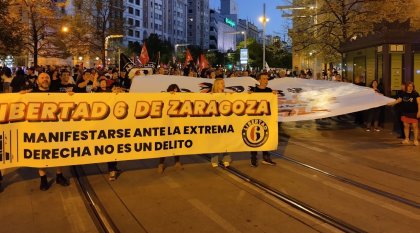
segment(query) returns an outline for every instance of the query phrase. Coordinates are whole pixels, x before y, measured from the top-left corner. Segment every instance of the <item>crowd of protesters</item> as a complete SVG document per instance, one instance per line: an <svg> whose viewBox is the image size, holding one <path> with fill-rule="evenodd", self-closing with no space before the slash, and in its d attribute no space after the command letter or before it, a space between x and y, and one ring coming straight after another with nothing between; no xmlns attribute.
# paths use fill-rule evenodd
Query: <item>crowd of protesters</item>
<svg viewBox="0 0 420 233"><path fill-rule="evenodd" d="M131 80L127 72L120 71L116 68L104 69L89 69L76 65L75 67L63 66L45 66L25 68L20 67L13 70L7 67L0 68L0 75L1 79L0 92L8 93L13 92L25 93L32 92L65 92L69 93L112 92L124 92L130 90ZM336 71L325 71L314 76L310 69L302 70L273 69L267 72L257 72L257 70L236 70L228 71L220 67L199 70L191 64L181 68L162 65L152 71L156 74L169 75L181 75L193 77L214 79L215 87L212 92L223 92L215 88L222 85L223 78L232 78L244 76L250 76L259 80L259 84L250 91L261 92L271 92L272 90L267 87L268 81L275 78L292 77L307 79L327 80L341 82L348 81ZM396 105L396 116L401 119L401 136L404 144L410 144L410 125L414 133L413 145L419 145L418 138L418 124L420 100L419 95L415 90L413 83L409 83L397 94L396 101L391 105ZM380 131L379 127L383 106L362 112L354 113L356 123L365 125L367 131ZM110 175L109 180L115 180L120 171L116 162L108 162L108 170ZM70 183L62 174L61 168L57 168L56 177L56 183L67 187ZM39 169L39 174L41 178L40 190L48 190L49 186L46 176L45 169ZM270 157L268 152L264 151L262 164L272 165L276 164ZM379 94L383 93L382 85L375 80L369 86ZM222 154L224 167L229 167L231 160L230 154ZM253 152L251 158L251 166L257 167L257 152ZM366 86L362 77L355 77L354 84L362 86ZM164 172L164 158L160 158L158 168L159 173ZM218 155L213 155L212 160L212 166L216 167L219 162ZM179 157L175 157L176 168L182 169ZM168 88L168 92L177 92L181 90L177 87ZM148 75L147 69L143 74ZM0 183L2 178L0 171Z"/></svg>

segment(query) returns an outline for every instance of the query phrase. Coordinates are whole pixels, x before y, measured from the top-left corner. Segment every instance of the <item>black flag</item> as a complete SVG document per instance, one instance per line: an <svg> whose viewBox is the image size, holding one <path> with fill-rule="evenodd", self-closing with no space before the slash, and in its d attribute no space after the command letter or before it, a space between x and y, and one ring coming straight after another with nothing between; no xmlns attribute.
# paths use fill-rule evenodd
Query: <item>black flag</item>
<svg viewBox="0 0 420 233"><path fill-rule="evenodd" d="M132 60L125 55L126 54L121 53L120 56L120 61L121 71L124 71L129 72L134 66L135 68L135 65Z"/></svg>

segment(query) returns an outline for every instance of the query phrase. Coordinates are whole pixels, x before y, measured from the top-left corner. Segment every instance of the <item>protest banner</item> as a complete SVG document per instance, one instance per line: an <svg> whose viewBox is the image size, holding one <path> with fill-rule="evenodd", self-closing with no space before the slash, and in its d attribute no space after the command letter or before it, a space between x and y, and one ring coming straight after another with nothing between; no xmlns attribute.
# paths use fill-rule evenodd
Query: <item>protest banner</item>
<svg viewBox="0 0 420 233"><path fill-rule="evenodd" d="M373 88L362 87L349 83L320 80L313 80L294 78L280 78L269 81L268 87L278 92L278 121L284 122L320 119L360 111L376 107L382 106L395 100L374 92ZM213 80L207 79L178 76L153 75L151 76L134 78L130 92L158 92L166 90L165 88L171 83L175 83L185 92L209 92L212 87ZM256 80L250 77L225 78L225 92L246 92L259 83Z"/></svg>
<svg viewBox="0 0 420 233"><path fill-rule="evenodd" d="M277 148L278 141L277 122L277 96L271 93L248 94L244 93L218 93L213 94L191 93L119 93L90 93L69 95L65 93L33 93L31 94L3 94L0 103L0 169L23 166L30 167L48 167L153 158L178 155L247 151L273 150Z"/></svg>

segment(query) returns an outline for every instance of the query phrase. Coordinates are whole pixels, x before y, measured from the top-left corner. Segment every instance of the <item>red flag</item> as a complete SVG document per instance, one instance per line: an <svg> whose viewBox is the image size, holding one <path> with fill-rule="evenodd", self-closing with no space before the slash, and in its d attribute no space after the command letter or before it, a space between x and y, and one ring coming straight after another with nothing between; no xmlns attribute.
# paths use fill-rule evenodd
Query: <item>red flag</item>
<svg viewBox="0 0 420 233"><path fill-rule="evenodd" d="M200 56L200 60L199 67L201 70L208 68L210 68L209 62L208 61L204 55L205 54L201 54Z"/></svg>
<svg viewBox="0 0 420 233"><path fill-rule="evenodd" d="M192 62L193 60L192 55L190 53L189 49L187 48L186 52L186 56L184 66L187 66L191 60Z"/></svg>
<svg viewBox="0 0 420 233"><path fill-rule="evenodd" d="M144 43L142 48L140 56L140 60L143 65L146 65L149 61L149 57L146 46L146 43Z"/></svg>

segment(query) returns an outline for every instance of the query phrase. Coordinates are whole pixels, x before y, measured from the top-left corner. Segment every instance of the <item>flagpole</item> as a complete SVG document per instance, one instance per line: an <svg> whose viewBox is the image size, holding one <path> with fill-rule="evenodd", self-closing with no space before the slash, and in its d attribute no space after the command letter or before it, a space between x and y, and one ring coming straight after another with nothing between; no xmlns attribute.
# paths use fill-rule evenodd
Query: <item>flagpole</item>
<svg viewBox="0 0 420 233"><path fill-rule="evenodd" d="M120 78L121 75L121 50L122 49L118 48L118 69L119 67L118 71L119 69L118 74Z"/></svg>

